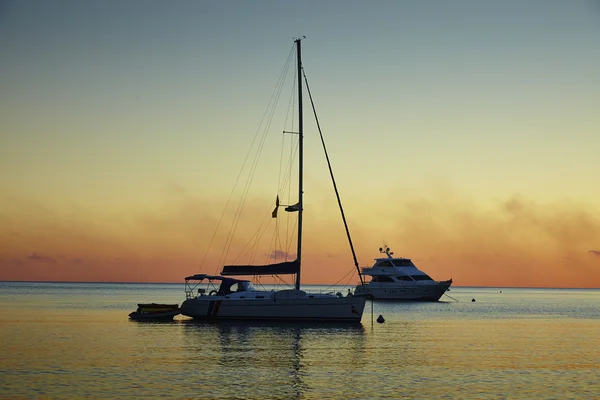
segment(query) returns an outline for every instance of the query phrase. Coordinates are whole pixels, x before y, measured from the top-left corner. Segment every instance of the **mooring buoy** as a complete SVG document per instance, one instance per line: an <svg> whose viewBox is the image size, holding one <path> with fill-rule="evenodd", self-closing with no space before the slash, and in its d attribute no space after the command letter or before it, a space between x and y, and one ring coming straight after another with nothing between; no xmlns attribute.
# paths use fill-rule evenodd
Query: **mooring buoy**
<svg viewBox="0 0 600 400"><path fill-rule="evenodd" d="M384 323L385 321L384 317L381 315L380 314L376 321L379 323Z"/></svg>

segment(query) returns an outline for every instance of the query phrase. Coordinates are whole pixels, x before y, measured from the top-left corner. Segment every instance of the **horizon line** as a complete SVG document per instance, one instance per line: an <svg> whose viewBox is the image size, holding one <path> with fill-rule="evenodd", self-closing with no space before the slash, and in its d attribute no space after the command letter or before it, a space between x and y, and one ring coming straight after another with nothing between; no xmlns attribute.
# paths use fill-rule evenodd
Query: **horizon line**
<svg viewBox="0 0 600 400"><path fill-rule="evenodd" d="M58 283L81 284L185 284L185 282L152 282L118 281L43 281L21 280L0 280L0 283ZM599 290L600 287L558 287L536 286L480 286L466 285L464 286L456 285L451 288L479 288L502 289L572 289L595 290ZM351 286L349 285L340 285L324 283L318 284L304 284L304 286ZM264 285L277 285L275 284L261 284ZM293 285L293 282L288 285Z"/></svg>

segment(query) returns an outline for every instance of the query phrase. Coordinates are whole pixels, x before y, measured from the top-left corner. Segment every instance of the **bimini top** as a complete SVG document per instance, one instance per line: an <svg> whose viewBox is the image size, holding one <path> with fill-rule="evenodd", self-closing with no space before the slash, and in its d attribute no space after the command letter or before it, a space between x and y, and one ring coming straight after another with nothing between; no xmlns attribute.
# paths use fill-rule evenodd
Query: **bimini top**
<svg viewBox="0 0 600 400"><path fill-rule="evenodd" d="M205 279L214 280L225 281L246 282L250 282L247 280L240 280L238 279L221 276L210 275L206 274L196 274L191 276L185 277L185 281L192 280L196 280L200 281Z"/></svg>

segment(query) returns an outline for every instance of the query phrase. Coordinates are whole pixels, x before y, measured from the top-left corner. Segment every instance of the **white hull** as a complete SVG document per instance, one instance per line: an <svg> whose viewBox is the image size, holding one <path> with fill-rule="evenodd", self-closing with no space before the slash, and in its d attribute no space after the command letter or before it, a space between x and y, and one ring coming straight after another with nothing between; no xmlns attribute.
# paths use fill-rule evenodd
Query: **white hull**
<svg viewBox="0 0 600 400"><path fill-rule="evenodd" d="M357 286L354 294L365 294L370 295L373 299L409 301L438 301L451 285L451 282L448 281L444 282L434 282L430 283L418 282L412 283L408 282L403 284L395 283L370 283L365 285L366 292L363 292L362 286Z"/></svg>
<svg viewBox="0 0 600 400"><path fill-rule="evenodd" d="M185 300L181 307L181 314L195 319L206 320L228 320L241 319L264 320L313 321L360 322L364 309L366 298L361 296L351 296L343 297L307 294L299 297L279 297L268 292L271 296L263 298L238 298L227 296L201 296Z"/></svg>

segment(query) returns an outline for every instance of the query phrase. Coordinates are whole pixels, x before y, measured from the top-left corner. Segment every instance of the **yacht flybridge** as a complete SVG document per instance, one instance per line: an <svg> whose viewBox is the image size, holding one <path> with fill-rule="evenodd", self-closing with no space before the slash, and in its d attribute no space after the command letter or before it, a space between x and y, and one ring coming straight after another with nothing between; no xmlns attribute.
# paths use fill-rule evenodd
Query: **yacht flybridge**
<svg viewBox="0 0 600 400"><path fill-rule="evenodd" d="M364 285L357 286L354 294L365 294L370 296L374 299L391 300L418 301L438 301L443 294L448 290L452 283L452 279L444 281L435 281L424 272L417 268L411 259L400 257L395 257L388 247L378 249L380 253L384 253L386 257L380 258L376 258L373 267L367 268L362 268L362 274L372 277L370 282Z"/></svg>

